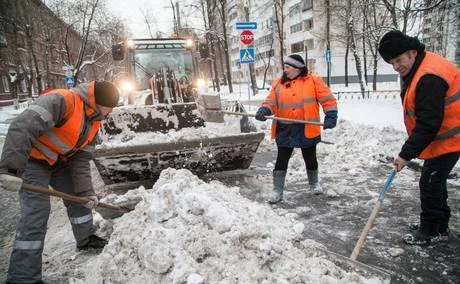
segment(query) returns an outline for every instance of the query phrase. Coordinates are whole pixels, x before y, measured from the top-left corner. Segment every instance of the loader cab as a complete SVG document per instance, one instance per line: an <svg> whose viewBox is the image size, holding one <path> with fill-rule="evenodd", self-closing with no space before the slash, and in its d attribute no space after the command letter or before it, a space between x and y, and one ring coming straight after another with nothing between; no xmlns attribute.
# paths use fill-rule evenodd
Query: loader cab
<svg viewBox="0 0 460 284"><path fill-rule="evenodd" d="M196 88L195 82L197 81L196 71L194 57L194 47L189 40L183 39L132 39L112 46L112 55L114 60L124 60L128 78L134 86L134 89L139 91L148 89L152 90L152 102L157 102L161 103L188 102L193 101L193 89Z"/></svg>

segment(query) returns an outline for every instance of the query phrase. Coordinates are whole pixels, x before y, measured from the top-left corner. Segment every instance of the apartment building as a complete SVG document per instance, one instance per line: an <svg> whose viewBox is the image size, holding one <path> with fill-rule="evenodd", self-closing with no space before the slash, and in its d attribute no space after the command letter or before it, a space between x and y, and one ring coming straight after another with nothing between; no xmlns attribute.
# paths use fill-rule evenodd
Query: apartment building
<svg viewBox="0 0 460 284"><path fill-rule="evenodd" d="M230 54L232 65L233 78L237 82L241 81L247 82L247 64L239 64L239 49L243 47L239 40L239 32L235 28L235 22L246 21L245 8L249 11L249 21L257 22L257 28L254 32L255 39L254 46L256 57L254 67L257 79L260 83L266 73L266 81L269 83L283 72L280 61L280 54L281 48L279 38L278 26L276 22L274 0L234 0L228 2L228 15L231 20L228 24L228 30L231 31L230 38ZM284 12L284 22L282 26L284 43L283 50L284 56L291 54L298 54L307 59L308 68L324 78L328 76L328 66L326 58L327 43L326 28L326 14L325 1L301 0L285 0L283 8ZM348 70L345 70L346 46L342 39L338 36L330 36L330 79L332 84L343 84L345 80L345 73L348 73L348 83L357 83L358 79L354 59L349 49L348 52ZM398 81L397 75L388 64L381 60L378 64L379 75L378 81ZM331 15L331 30L338 34L340 30L344 30L344 20ZM368 69L372 68L371 64L372 60L368 58ZM368 81L372 82L372 74L368 75Z"/></svg>
<svg viewBox="0 0 460 284"><path fill-rule="evenodd" d="M456 0L447 0L431 11L425 11L423 15L422 28L422 40L428 50L435 52L444 56L459 67L460 67L460 3Z"/></svg>

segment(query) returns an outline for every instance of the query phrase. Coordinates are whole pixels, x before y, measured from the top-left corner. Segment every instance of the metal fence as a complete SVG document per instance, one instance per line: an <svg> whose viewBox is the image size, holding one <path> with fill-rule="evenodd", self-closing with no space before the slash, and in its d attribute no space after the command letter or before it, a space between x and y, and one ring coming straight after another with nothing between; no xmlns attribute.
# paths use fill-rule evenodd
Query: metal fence
<svg viewBox="0 0 460 284"><path fill-rule="evenodd" d="M399 100L400 98L400 91L398 90L389 90L375 91L367 90L369 91L365 91L364 95L359 91L338 91L334 92L335 97L339 100L362 100L360 99L367 100Z"/></svg>

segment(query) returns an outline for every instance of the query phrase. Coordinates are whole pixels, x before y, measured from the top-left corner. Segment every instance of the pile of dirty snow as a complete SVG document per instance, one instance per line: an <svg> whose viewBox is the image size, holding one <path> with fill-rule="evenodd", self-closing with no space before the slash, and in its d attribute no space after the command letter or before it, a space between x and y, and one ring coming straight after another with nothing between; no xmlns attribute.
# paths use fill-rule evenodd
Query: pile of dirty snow
<svg viewBox="0 0 460 284"><path fill-rule="evenodd" d="M102 135L101 137L102 143L96 147L103 149L107 149L117 147L124 147L140 145L147 143L177 143L200 139L204 140L210 138L222 137L235 134L241 134L240 121L241 117L237 116L225 116L224 123L218 123L206 122L205 127L189 128L183 128L178 130L172 129L165 133L159 132L133 132L127 125L128 121L116 120L117 127L123 129L122 133L115 135Z"/></svg>
<svg viewBox="0 0 460 284"><path fill-rule="evenodd" d="M295 221L295 213L280 217L269 206L255 203L239 195L237 187L229 188L218 182L206 183L186 170L167 169L163 171L160 178L151 190L146 191L136 190L142 196L142 200L133 211L115 220L109 243L99 255L90 258L86 264L84 283L381 283L380 278L367 279L358 273L343 270L332 262L315 254L315 249L324 249L320 245L310 240L301 241L301 235L305 225Z"/></svg>

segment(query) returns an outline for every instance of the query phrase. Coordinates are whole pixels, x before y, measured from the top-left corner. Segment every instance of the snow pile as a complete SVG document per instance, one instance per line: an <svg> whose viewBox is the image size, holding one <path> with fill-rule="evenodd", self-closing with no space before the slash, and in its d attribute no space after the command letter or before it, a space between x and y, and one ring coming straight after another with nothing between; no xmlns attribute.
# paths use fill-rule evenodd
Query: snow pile
<svg viewBox="0 0 460 284"><path fill-rule="evenodd" d="M143 194L143 199L134 210L116 220L109 243L101 254L91 258L87 264L86 283L381 283L380 278L367 279L357 273L345 271L326 259L314 255L315 248L323 248L312 240L300 241L304 225L295 221L295 214L290 214L283 217L278 215L266 205L257 204L240 196L236 187L229 188L218 182L205 183L187 170L164 170L152 190L138 193Z"/></svg>
<svg viewBox="0 0 460 284"><path fill-rule="evenodd" d="M193 128L193 127L182 128L178 130L172 129L165 133L156 131L140 132L135 132L126 125L133 122L129 120L124 120L119 117L114 116L113 119L118 128L123 129L121 133L117 135L102 135L101 137L102 143L96 147L103 149L107 149L119 147L142 145L148 142L149 144L160 143L177 143L190 141L200 139L206 139L241 134L240 120L242 116L225 116L224 123L218 123L206 122L204 127ZM173 118L169 117L159 117L166 121L171 121L174 117ZM171 123L177 125L177 121Z"/></svg>

